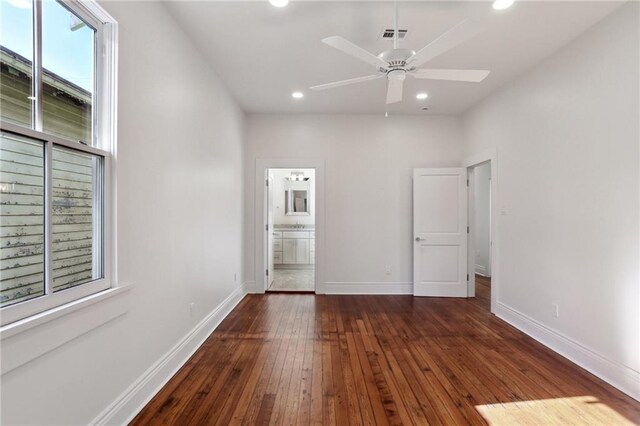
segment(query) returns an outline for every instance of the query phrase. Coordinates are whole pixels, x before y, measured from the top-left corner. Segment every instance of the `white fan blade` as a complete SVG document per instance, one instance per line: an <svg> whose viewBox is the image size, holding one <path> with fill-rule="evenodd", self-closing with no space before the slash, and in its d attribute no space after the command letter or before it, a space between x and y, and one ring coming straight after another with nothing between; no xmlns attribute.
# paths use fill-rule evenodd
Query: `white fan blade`
<svg viewBox="0 0 640 426"><path fill-rule="evenodd" d="M404 80L400 80L391 78L388 81L387 95L386 104L390 104L395 103L402 101L403 95L403 84Z"/></svg>
<svg viewBox="0 0 640 426"><path fill-rule="evenodd" d="M384 76L384 74L377 75L373 75L344 80L325 84L317 85L310 87L310 89L318 91L333 88L347 85L357 83L378 79Z"/></svg>
<svg viewBox="0 0 640 426"><path fill-rule="evenodd" d="M479 34L483 30L483 26L477 21L466 19L441 35L408 59L407 63L413 67L418 66L434 58L459 45Z"/></svg>
<svg viewBox="0 0 640 426"><path fill-rule="evenodd" d="M448 69L421 69L409 74L419 79L445 80L467 82L480 82L488 76L490 72L489 70L470 70Z"/></svg>
<svg viewBox="0 0 640 426"><path fill-rule="evenodd" d="M347 40L339 36L332 36L322 40L324 43L345 53L364 61L378 68L387 68L388 64L384 61L371 53Z"/></svg>

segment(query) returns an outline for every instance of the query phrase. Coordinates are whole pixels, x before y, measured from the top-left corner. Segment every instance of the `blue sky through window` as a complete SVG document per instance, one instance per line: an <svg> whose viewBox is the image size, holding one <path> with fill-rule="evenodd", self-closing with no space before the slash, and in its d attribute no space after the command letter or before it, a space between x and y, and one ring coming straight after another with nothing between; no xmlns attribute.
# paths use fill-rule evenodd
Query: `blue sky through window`
<svg viewBox="0 0 640 426"><path fill-rule="evenodd" d="M90 92L93 91L94 41L93 30L86 25L72 32L73 21L71 12L54 0L42 0L42 43L43 67ZM30 60L33 58L31 14L32 16L32 4L30 0L0 0L0 44Z"/></svg>

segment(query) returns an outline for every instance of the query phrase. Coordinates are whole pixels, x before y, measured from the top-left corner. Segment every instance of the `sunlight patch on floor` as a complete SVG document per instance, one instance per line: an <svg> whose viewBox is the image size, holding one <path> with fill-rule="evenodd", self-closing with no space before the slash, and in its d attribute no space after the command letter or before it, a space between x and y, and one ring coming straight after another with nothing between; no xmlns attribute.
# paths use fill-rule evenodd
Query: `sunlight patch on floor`
<svg viewBox="0 0 640 426"><path fill-rule="evenodd" d="M523 401L508 403L501 403L476 406L476 409L490 425L613 425L631 425L635 424L592 396L579 396L577 397L568 397L540 400Z"/></svg>

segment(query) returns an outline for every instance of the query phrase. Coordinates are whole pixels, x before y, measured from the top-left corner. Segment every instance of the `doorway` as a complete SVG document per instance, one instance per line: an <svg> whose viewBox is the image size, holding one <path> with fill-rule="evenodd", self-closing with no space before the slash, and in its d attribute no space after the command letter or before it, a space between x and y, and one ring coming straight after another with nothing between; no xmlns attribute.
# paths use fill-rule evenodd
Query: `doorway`
<svg viewBox="0 0 640 426"><path fill-rule="evenodd" d="M473 191L474 217L473 229L474 235L474 251L473 255L474 263L474 267L473 272L475 276L475 296L481 302L483 306L490 310L491 281L491 166L491 162L486 162L472 168L471 172L474 176L473 181L474 187Z"/></svg>
<svg viewBox="0 0 640 426"><path fill-rule="evenodd" d="M493 240L493 208L494 188L492 175L496 172L491 168L495 166L492 159L468 166L469 204L468 265L469 275L469 297L475 297L481 306L489 311L493 311L495 296L495 289L492 281L494 259Z"/></svg>
<svg viewBox="0 0 640 426"><path fill-rule="evenodd" d="M293 169L313 169L315 173L314 192L314 198L311 208L314 214L315 229L314 234L314 245L315 249L313 271L315 294L324 294L324 276L325 252L324 248L325 210L325 160L321 158L256 158L253 190L254 188L254 212L253 243L254 255L253 259L254 265L254 281L249 284L249 291L256 293L264 293L268 290L269 284L268 272L269 266L268 243L268 236L265 230L269 226L267 214L268 192L267 188L268 174L269 169L282 169L286 168Z"/></svg>
<svg viewBox="0 0 640 426"><path fill-rule="evenodd" d="M266 292L315 292L315 238L316 172L314 168L268 168L266 182L266 218L265 237L268 268L267 268Z"/></svg>

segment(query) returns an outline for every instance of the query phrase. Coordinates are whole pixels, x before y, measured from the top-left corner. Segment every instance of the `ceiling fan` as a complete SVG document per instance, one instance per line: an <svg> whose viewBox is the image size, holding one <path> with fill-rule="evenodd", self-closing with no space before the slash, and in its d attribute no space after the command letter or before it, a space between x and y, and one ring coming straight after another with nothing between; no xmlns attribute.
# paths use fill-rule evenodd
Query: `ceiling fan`
<svg viewBox="0 0 640 426"><path fill-rule="evenodd" d="M394 48L381 53L377 56L345 39L339 36L334 36L323 39L322 42L347 54L364 61L375 67L376 74L309 87L313 90L318 91L387 77L387 92L386 103L390 104L402 101L403 95L403 84L407 75L420 79L442 80L468 82L481 82L491 72L487 70L449 69L416 69L421 65L472 38L481 32L483 28L477 21L466 19L441 35L429 44L417 52L399 47L398 32L398 10L396 1L395 6L394 35Z"/></svg>

